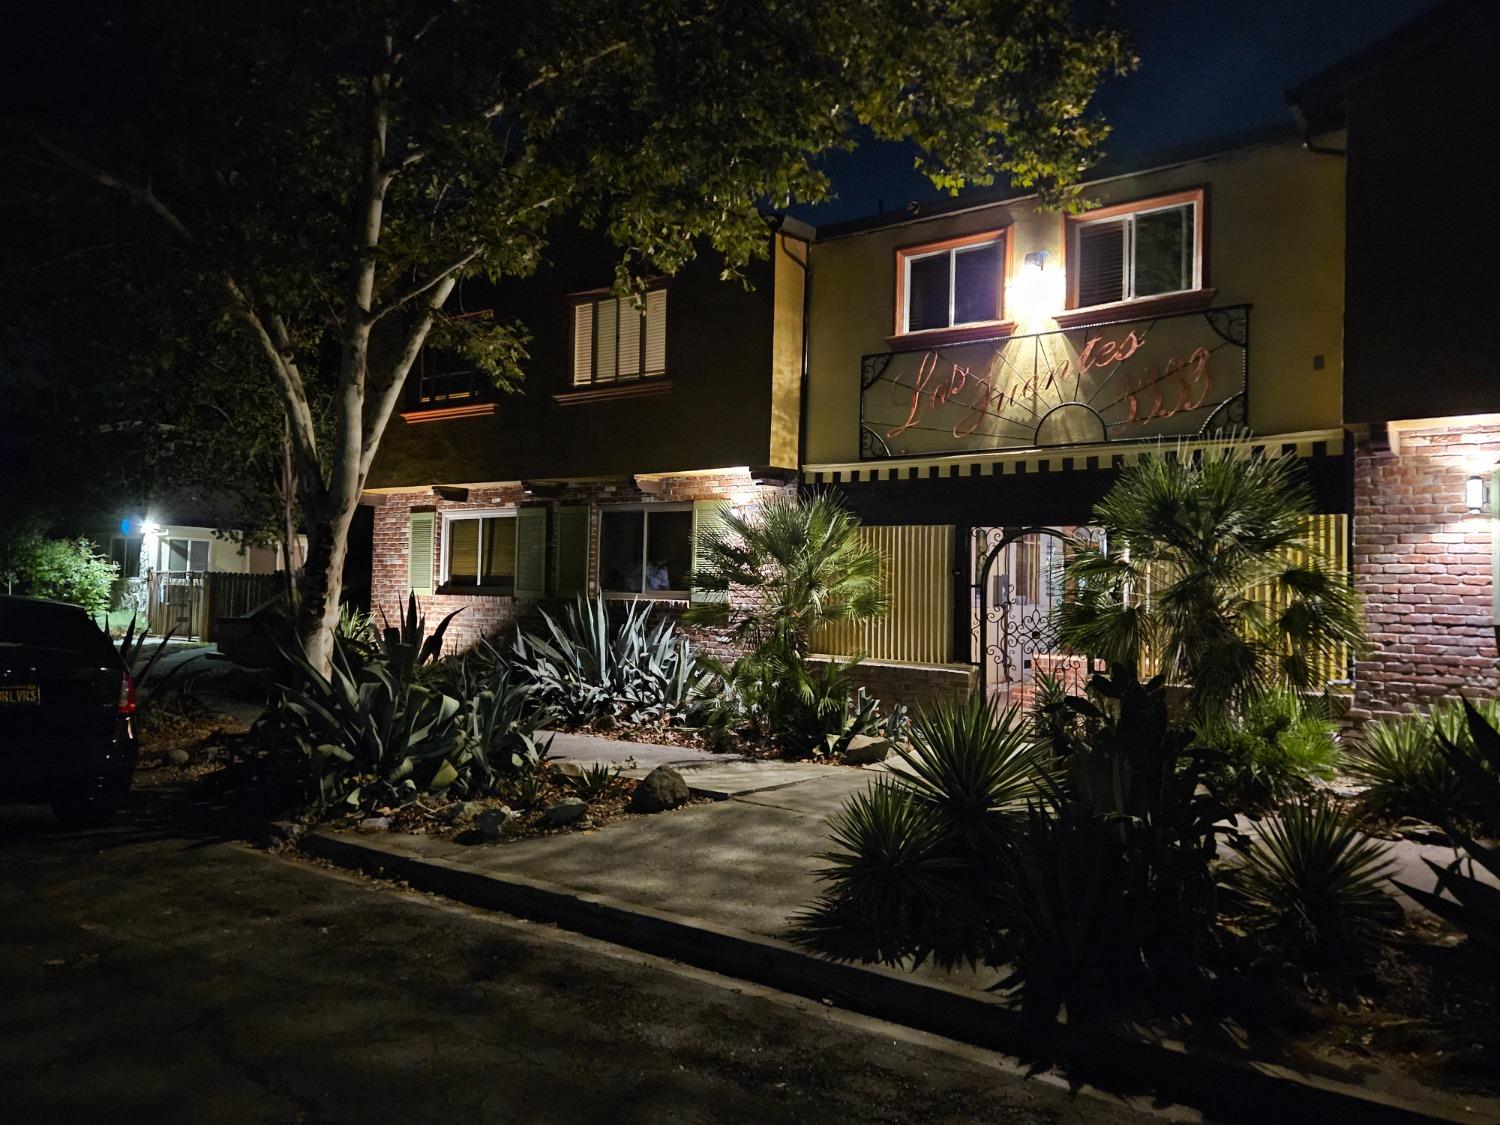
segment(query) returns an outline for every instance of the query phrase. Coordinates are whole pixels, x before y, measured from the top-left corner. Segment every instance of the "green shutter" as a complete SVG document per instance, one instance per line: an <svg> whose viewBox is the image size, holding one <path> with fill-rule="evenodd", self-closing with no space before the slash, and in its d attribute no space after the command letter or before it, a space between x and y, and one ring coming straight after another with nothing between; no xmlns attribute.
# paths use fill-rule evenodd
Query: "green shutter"
<svg viewBox="0 0 1500 1125"><path fill-rule="evenodd" d="M409 590L419 595L430 595L433 591L434 549L434 534L435 512L414 512L409 513L408 584Z"/></svg>
<svg viewBox="0 0 1500 1125"><path fill-rule="evenodd" d="M554 593L558 598L570 598L587 592L590 527L590 508L586 505L560 506L556 509L556 550L553 561Z"/></svg>
<svg viewBox="0 0 1500 1125"><path fill-rule="evenodd" d="M694 573L700 569L704 557L702 545L705 536L723 530L724 518L731 506L727 501L705 500L693 502L693 529ZM690 601L695 604L728 602L728 592L701 591L694 587L690 594Z"/></svg>
<svg viewBox="0 0 1500 1125"><path fill-rule="evenodd" d="M516 557L514 595L519 600L535 600L544 597L546 550L547 508L543 507L519 508L516 526Z"/></svg>

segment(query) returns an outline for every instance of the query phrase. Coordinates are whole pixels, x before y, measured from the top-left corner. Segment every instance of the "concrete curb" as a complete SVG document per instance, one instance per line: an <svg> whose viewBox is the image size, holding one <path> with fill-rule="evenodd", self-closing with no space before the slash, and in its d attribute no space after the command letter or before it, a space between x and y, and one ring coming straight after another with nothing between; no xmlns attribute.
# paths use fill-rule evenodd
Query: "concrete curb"
<svg viewBox="0 0 1500 1125"><path fill-rule="evenodd" d="M314 831L299 838L302 852L368 874L399 877L417 888L473 905L559 926L595 938L675 960L974 1045L1027 1058L1027 1033L1016 1011L990 996L876 966L845 965L827 961L782 941L516 875L492 875L442 859L411 856L374 840ZM1252 1062L1170 1040L1152 1040L1059 1025L1057 1052L1072 1078L1126 1094L1147 1091L1231 1120L1353 1120L1380 1125L1471 1122L1483 1120L1268 1063Z"/></svg>

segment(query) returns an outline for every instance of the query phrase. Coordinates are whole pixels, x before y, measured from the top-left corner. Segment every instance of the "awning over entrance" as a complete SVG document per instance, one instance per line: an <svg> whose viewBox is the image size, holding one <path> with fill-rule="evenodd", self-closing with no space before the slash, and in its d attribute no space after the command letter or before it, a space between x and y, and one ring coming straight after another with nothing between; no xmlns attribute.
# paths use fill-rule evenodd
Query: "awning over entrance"
<svg viewBox="0 0 1500 1125"><path fill-rule="evenodd" d="M1304 460L1319 511L1349 512L1351 488L1345 430L1331 429L1235 439L1165 439L1159 443L1106 443L971 454L805 465L803 484L837 492L865 522L876 524L1060 524L1088 522L1090 511L1125 467L1157 455L1188 457L1228 447L1248 455L1290 453Z"/></svg>

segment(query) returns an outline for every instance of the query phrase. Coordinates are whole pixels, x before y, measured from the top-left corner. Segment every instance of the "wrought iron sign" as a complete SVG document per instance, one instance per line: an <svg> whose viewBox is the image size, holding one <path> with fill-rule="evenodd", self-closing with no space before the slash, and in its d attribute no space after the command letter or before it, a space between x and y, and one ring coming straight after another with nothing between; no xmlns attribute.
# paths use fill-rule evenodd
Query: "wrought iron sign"
<svg viewBox="0 0 1500 1125"><path fill-rule="evenodd" d="M1245 424L1249 305L1243 305L918 350L866 355L861 372L861 459L873 459L1115 442L1192 435Z"/></svg>

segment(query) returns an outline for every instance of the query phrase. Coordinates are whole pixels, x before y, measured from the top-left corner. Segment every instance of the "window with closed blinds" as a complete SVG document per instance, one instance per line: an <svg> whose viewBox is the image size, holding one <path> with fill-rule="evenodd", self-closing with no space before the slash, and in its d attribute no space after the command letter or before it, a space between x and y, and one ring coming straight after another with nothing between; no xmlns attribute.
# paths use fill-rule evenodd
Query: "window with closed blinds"
<svg viewBox="0 0 1500 1125"><path fill-rule="evenodd" d="M573 381L574 386L606 385L666 375L666 321L667 295L664 289L650 290L639 305L633 297L613 297L581 302L574 306Z"/></svg>
<svg viewBox="0 0 1500 1125"><path fill-rule="evenodd" d="M445 567L444 584L449 588L510 589L515 583L517 547L516 517L513 513L447 517L445 524Z"/></svg>
<svg viewBox="0 0 1500 1125"><path fill-rule="evenodd" d="M1163 206L1142 205L1137 211L1111 207L1109 216L1076 222L1070 251L1073 271L1073 307L1083 308L1193 290L1201 285L1198 230L1200 202L1196 200Z"/></svg>

